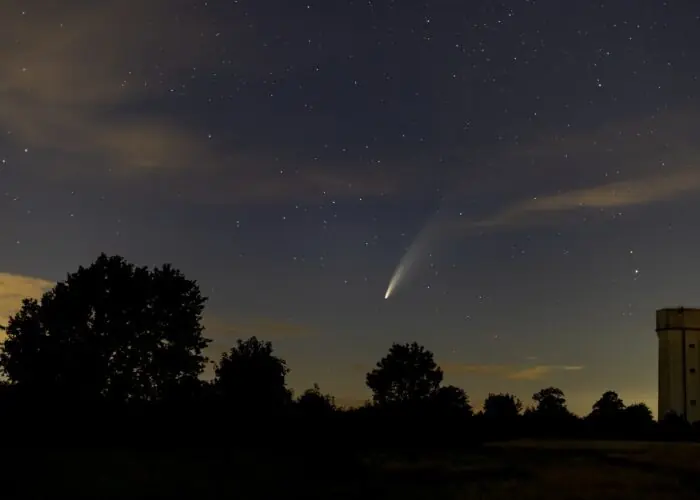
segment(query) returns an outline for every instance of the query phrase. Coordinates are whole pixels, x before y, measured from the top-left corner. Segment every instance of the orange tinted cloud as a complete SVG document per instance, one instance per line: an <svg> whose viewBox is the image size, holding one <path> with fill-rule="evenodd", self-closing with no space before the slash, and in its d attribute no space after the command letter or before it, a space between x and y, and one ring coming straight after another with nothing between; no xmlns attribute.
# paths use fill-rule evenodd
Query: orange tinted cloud
<svg viewBox="0 0 700 500"><path fill-rule="evenodd" d="M648 116L635 116L629 119L607 122L599 126L574 132L569 129L552 129L539 135L537 139L522 148L514 149L511 154L519 157L540 159L544 157L563 159L565 155L573 159L582 155L589 155L594 158L603 159L609 157L635 159L633 164L625 163L625 168L638 169L637 160L641 160L641 164L660 153L667 161L681 157L686 158L697 153L695 126L697 119L696 111L689 108L676 108ZM564 168L570 163L563 161L554 164L554 168Z"/></svg>
<svg viewBox="0 0 700 500"><path fill-rule="evenodd" d="M546 222L548 215L580 209L609 209L635 206L664 201L668 201L700 190L700 169L687 169L650 176L557 193L534 198L508 206L494 215L471 224L474 227L489 228Z"/></svg>
<svg viewBox="0 0 700 500"><path fill-rule="evenodd" d="M299 202L322 202L337 198L379 197L394 194L401 190L407 183L398 178L375 172L360 171L350 168L342 169L343 165L328 165L325 171L321 168L303 168L296 172L292 169L280 171L279 165L271 158L255 154L243 154L225 161L236 164L235 168L225 167L228 163L209 169L205 169L193 177L186 172L182 175L168 173L168 178L162 182L152 183L156 195L170 196L175 189L181 192L181 197L188 200L208 204L219 204Z"/></svg>
<svg viewBox="0 0 700 500"><path fill-rule="evenodd" d="M62 2L48 2L18 19L19 7L6 4L0 10L0 23L6 43L0 44L0 57L4 61L0 73L0 120L23 147L56 150L62 152L105 156L116 168L170 167L179 166L203 152L202 146L186 132L180 124L143 116L118 119L108 116L109 111L147 97L151 86L161 87L160 79L173 78L172 73L200 53L186 29L179 34L187 43L178 43L178 33L150 24L147 19L167 4L161 1L109 0L72 7ZM157 62L161 69L149 79L140 77L134 53L147 64ZM170 52L162 53L156 50L154 42L177 47L177 57ZM130 35L123 36L126 25Z"/></svg>
<svg viewBox="0 0 700 500"><path fill-rule="evenodd" d="M0 273L0 325L6 325L7 319L19 310L22 300L26 298L39 298L47 291L53 287L55 283L39 278L8 273Z"/></svg>
<svg viewBox="0 0 700 500"><path fill-rule="evenodd" d="M261 318L234 320L227 320L215 315L207 314L203 321L206 329L205 336L209 337L226 349L234 345L237 339L244 339L254 336L261 340L271 341L280 339L301 338L316 335L316 331L308 327L290 321Z"/></svg>
<svg viewBox="0 0 700 500"><path fill-rule="evenodd" d="M467 224L469 228L490 228L549 223L554 215L580 209L616 209L666 201L700 191L700 170L697 165L700 155L694 125L697 120L697 111L693 109L675 109L662 112L650 117L635 116L585 129L558 128L538 133L532 141L514 146L488 159L482 168L456 182L455 196L489 193L493 196L521 201L510 202L492 214ZM556 185L562 187L556 192L538 191L536 183L545 178L541 185ZM524 185L529 191L523 192Z"/></svg>
<svg viewBox="0 0 700 500"><path fill-rule="evenodd" d="M583 366L563 365L539 365L529 366L509 365L487 364L469 364L447 363L441 365L445 373L452 375L462 375L469 374L501 378L511 380L540 380L558 371L575 371L582 370Z"/></svg>
<svg viewBox="0 0 700 500"><path fill-rule="evenodd" d="M325 196L365 196L393 192L395 179L384 179L376 172L359 172L354 164L342 174L326 173L323 168L300 168L281 175L279 162L267 152L231 150L224 140L201 129L196 130L186 116L163 115L148 105L189 92L191 77L204 78L210 69L221 65L220 58L213 46L216 22L205 8L193 9L188 17L180 19L166 15L173 10L168 0L104 0L97 2L79 2L75 5L55 0L21 2L9 0L0 3L0 124L19 148L57 153L45 175L64 177L88 175L96 165L109 168L113 175L144 176L154 190L166 197L179 196L198 202L235 203L320 200ZM235 18L226 25L228 70L242 70L251 80L267 76L277 62L260 56L256 31L244 28L250 21L241 17L239 27Z"/></svg>

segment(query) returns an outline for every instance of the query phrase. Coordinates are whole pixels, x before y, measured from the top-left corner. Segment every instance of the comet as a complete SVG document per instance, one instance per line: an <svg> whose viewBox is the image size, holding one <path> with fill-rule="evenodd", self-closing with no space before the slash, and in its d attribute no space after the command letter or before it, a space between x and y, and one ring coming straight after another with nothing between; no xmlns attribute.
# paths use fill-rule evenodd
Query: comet
<svg viewBox="0 0 700 500"><path fill-rule="evenodd" d="M400 287L409 281L412 277L416 268L416 264L420 263L424 257L428 256L432 247L437 243L437 238L441 232L441 224L438 219L439 213L439 209L428 221L419 232L400 260L392 275L384 296L385 300L393 296Z"/></svg>
<svg viewBox="0 0 700 500"><path fill-rule="evenodd" d="M402 276L403 267L400 263L396 269L391 278L385 294L384 299L389 299L395 288L400 281Z"/></svg>

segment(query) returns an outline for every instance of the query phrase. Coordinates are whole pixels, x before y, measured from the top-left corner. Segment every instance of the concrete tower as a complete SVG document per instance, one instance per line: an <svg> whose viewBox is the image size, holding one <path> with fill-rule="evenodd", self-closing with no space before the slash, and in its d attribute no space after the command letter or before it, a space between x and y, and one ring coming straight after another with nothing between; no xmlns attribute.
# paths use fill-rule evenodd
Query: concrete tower
<svg viewBox="0 0 700 500"><path fill-rule="evenodd" d="M661 418L670 411L683 415L691 422L700 421L700 309L681 308L671 309L661 309L656 311L656 330L659 342L658 375L658 417Z"/></svg>

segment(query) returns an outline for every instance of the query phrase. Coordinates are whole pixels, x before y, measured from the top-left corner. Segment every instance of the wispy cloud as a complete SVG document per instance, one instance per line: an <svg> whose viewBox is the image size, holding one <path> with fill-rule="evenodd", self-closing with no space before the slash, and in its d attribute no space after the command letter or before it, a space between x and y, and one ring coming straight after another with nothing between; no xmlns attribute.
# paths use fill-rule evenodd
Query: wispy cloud
<svg viewBox="0 0 700 500"><path fill-rule="evenodd" d="M291 321L267 318L237 319L230 320L210 313L204 317L205 334L221 347L227 349L235 344L236 339L244 339L254 336L261 340L267 340L271 341L283 339L302 338L316 335L317 333L314 329Z"/></svg>
<svg viewBox="0 0 700 500"><path fill-rule="evenodd" d="M536 365L532 366L512 365L486 364L472 364L446 363L441 365L445 373L455 375L462 375L466 374L499 378L511 380L540 380L558 371L575 371L582 370L583 366L565 365Z"/></svg>
<svg viewBox="0 0 700 500"><path fill-rule="evenodd" d="M178 167L202 153L202 146L179 124L154 116L117 116L114 112L136 101L148 98L152 88L162 91L167 79L175 85L178 70L200 54L200 46L183 25L179 34L174 25L149 22L159 9L166 5L163 1L109 0L105 2L87 3L44 2L40 8L23 10L9 1L0 11L4 43L0 52L3 63L0 73L0 121L24 147L104 157L117 168ZM120 36L127 25L130 36ZM158 50L159 45L171 50ZM142 64L152 66L147 71Z"/></svg>
<svg viewBox="0 0 700 500"><path fill-rule="evenodd" d="M284 168L268 150L234 148L225 137L197 125L184 106L175 113L162 111L173 108L171 101L190 98L197 84L222 65L217 26L223 23L206 8L193 7L188 16L175 17L169 0L105 0L98 2L43 0L18 1L10 0L0 3L0 128L18 149L52 154L51 166L46 168L46 176L83 176L99 171L126 178L131 188L133 176L138 174L140 183L134 189L203 202L228 203L314 201L325 196L365 196L393 192L395 179L382 179L377 173L354 168L333 168L331 174L323 168ZM226 38L226 71L239 71L251 81L268 77L275 64L287 65L280 57L261 56L259 33L248 28L251 20L229 16L220 28Z"/></svg>
<svg viewBox="0 0 700 500"><path fill-rule="evenodd" d="M652 203L673 200L690 193L700 191L700 169L685 169L661 174L599 185L587 188L561 192L551 195L540 196L508 206L490 217L469 224L473 228L489 228L546 222L548 216L563 212L582 209L610 209L644 205Z"/></svg>
<svg viewBox="0 0 700 500"><path fill-rule="evenodd" d="M26 298L39 298L48 290L54 286L54 283L38 278L8 273L0 273L0 325L5 325L8 318L19 310L22 300Z"/></svg>
<svg viewBox="0 0 700 500"><path fill-rule="evenodd" d="M254 336L263 341L270 341L274 343L280 340L301 339L317 335L317 331L311 328L291 321L266 318L231 319L205 312L203 323L205 329L204 336L212 340L207 350L207 356L211 359L202 375L203 379L211 379L214 375L214 367L222 353L227 351L236 344L237 339L247 339Z"/></svg>
<svg viewBox="0 0 700 500"><path fill-rule="evenodd" d="M625 162L626 167L635 169L659 154L668 160L694 156L697 151L695 125L697 121L697 111L689 106L645 115L634 115L625 119L608 121L591 128L575 130L558 128L539 133L538 138L526 145L512 150L511 155L523 158L556 158L561 159L568 158L574 160L583 156L587 159L600 159L609 158L634 160ZM553 168L565 168L571 164L565 161L555 163Z"/></svg>
<svg viewBox="0 0 700 500"><path fill-rule="evenodd" d="M583 366L559 366L537 365L537 366L525 368L509 373L506 378L513 380L539 380L551 374L556 371L575 371L582 370Z"/></svg>
<svg viewBox="0 0 700 500"><path fill-rule="evenodd" d="M174 192L181 193L181 199L205 204L222 205L249 204L269 204L289 202L322 202L331 198L381 197L398 193L404 184L399 179L376 172L366 172L336 164L313 168L281 169L274 159L262 154L253 153L229 157L220 166L200 171L195 177L189 172L162 172L158 174L158 182L149 183L149 196L169 197ZM231 161L236 167L225 167Z"/></svg>
<svg viewBox="0 0 700 500"><path fill-rule="evenodd" d="M699 110L687 107L683 109L673 109L646 116L636 115L586 128L557 127L534 132L533 140L512 146L489 158L483 169L475 169L455 182L455 197L482 196L505 200L501 208L490 214L478 216L466 223L466 227L480 229L550 223L557 214L586 209L619 209L672 200L700 191L700 169L696 166L700 153L694 126ZM549 191L554 185L561 188L555 192Z"/></svg>

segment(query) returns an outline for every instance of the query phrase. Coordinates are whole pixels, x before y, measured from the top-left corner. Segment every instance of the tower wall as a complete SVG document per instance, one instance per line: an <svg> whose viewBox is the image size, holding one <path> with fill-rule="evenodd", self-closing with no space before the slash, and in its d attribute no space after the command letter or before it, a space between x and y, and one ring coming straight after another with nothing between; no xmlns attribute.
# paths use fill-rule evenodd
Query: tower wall
<svg viewBox="0 0 700 500"><path fill-rule="evenodd" d="M659 341L658 376L658 414L660 419L670 411L685 415L691 422L700 421L700 309L675 308L658 310L656 314L656 329Z"/></svg>

